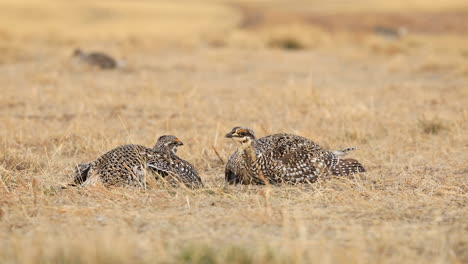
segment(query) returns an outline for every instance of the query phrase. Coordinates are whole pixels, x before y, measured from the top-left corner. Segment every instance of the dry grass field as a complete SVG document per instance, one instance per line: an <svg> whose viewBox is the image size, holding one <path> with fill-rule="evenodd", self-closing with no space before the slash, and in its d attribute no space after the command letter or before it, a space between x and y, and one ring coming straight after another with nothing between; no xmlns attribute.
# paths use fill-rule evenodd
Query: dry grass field
<svg viewBox="0 0 468 264"><path fill-rule="evenodd" d="M435 1L410 0L295 1L118 1L2 0L0 4L0 263L455 263L468 263L468 2L459 0ZM250 126L260 136L281 132L303 135L328 148L358 147L350 156L360 160L369 172L354 177L322 179L315 184L298 186L227 186L224 182L224 162L236 146L222 136L236 125ZM73 165L96 158L109 149L129 142L151 147L162 134L175 134L185 143L178 154L198 168L206 187L200 190L115 188L59 189L69 182ZM105 51L126 63L126 68L108 71L95 69L72 60L71 52L76 48ZM376 26L407 27L408 34L396 39L377 34L373 30Z"/></svg>

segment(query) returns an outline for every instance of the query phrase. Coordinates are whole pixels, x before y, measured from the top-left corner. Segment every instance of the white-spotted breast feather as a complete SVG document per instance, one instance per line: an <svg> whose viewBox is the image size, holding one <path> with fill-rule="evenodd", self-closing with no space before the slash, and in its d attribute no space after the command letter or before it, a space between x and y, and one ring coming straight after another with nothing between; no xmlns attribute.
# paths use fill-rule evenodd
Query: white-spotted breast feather
<svg viewBox="0 0 468 264"><path fill-rule="evenodd" d="M329 174L336 175L348 175L354 173L366 171L360 163L355 160L347 159L344 160L340 157L355 148L334 151L324 150L320 146L308 139L300 136L282 133L272 135L257 139L254 133L251 129L243 127L235 127L225 137L231 138L238 143L238 147L237 151L233 153L226 164L225 173L225 179L228 183L257 184L263 184L265 178L270 183L310 183L316 181L318 177Z"/></svg>

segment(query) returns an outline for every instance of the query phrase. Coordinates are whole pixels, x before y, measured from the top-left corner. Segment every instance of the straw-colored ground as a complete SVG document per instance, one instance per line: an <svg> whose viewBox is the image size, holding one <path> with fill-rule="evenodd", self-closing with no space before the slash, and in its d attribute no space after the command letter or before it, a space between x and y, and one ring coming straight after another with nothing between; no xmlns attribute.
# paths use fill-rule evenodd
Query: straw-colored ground
<svg viewBox="0 0 468 264"><path fill-rule="evenodd" d="M467 1L356 1L286 1L239 1L226 3L222 1L82 1L34 0L22 1L0 1L0 263L370 263L468 263L468 10ZM224 186L223 162L236 147L222 136L236 125L250 126L261 136L278 132L288 132L308 137L325 147L338 148L356 146L358 150L351 155L366 166L368 173L354 178L323 179L314 185L295 187ZM73 165L94 159L107 150L129 142L152 146L159 135L176 134L185 144L178 154L194 164L206 185L202 190L57 189L69 182ZM72 61L70 55L75 47L105 51L127 62L124 70L100 71ZM371 31L380 23L386 26L408 26L409 34L398 40L388 39Z"/></svg>

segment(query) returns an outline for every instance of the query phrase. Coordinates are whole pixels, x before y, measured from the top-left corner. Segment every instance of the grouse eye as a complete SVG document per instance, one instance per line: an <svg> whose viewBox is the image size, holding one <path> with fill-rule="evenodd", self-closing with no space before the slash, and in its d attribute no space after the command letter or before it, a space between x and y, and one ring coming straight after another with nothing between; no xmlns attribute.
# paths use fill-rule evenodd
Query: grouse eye
<svg viewBox="0 0 468 264"><path fill-rule="evenodd" d="M242 130L239 130L238 129L237 134L242 137L247 135L247 133L245 129L240 129Z"/></svg>

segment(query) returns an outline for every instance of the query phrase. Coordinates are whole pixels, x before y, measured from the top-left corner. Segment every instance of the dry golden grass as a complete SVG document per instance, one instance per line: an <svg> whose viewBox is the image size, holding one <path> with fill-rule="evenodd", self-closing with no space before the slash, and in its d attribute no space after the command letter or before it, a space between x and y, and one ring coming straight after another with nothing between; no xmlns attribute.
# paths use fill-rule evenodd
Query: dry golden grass
<svg viewBox="0 0 468 264"><path fill-rule="evenodd" d="M257 2L187 1L180 5L167 1L108 1L101 3L27 0L0 2L0 263L413 263L468 263L468 112L467 35L413 33L400 40L390 41L369 32L331 32L321 26L302 21L276 20L268 15L298 11L316 13L397 10L402 1L356 1L351 10L336 4L321 4L310 10L315 2L298 1L285 8L281 2ZM250 126L261 136L277 132L287 132L305 136L328 148L358 147L352 155L366 166L368 173L354 178L323 179L315 184L296 187L275 185L269 190L256 186L224 186L222 163L215 152L225 160L236 147L222 136L236 125ZM175 189L58 189L69 182L73 165L94 159L107 150L129 142L151 146L161 134L176 134L185 144L179 155L192 162L202 175L206 188L194 191ZM106 51L127 62L127 68L114 71L100 71L73 62L69 56L76 46ZM427 5L427 1L411 1L408 11L454 10L466 2L453 0ZM264 12L258 26L242 28L246 12Z"/></svg>

